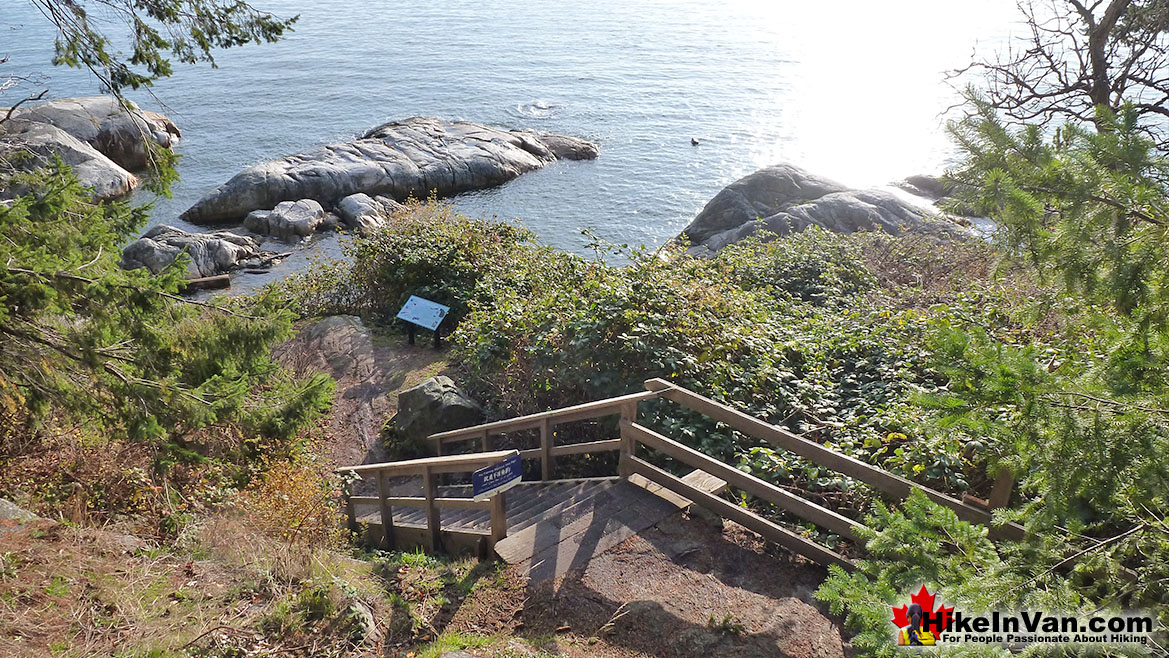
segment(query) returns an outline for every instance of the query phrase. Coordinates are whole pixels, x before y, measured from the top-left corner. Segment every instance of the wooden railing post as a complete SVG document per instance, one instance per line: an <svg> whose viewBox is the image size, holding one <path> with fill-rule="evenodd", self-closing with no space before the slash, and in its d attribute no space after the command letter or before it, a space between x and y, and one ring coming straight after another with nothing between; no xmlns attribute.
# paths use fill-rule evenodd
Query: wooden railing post
<svg viewBox="0 0 1169 658"><path fill-rule="evenodd" d="M1004 466L1000 468L999 472L993 485L988 501L990 510L1003 508L1008 506L1014 483L1014 477L1010 470Z"/></svg>
<svg viewBox="0 0 1169 658"><path fill-rule="evenodd" d="M426 513L430 551L435 552L441 550L441 521L440 512L435 500L438 492L438 483L430 466L426 466L423 471L423 485L426 502Z"/></svg>
<svg viewBox="0 0 1169 658"><path fill-rule="evenodd" d="M355 534L359 531L359 527L357 523L356 512L354 504L352 500L352 495L350 490L351 484L346 484L343 489L343 502L345 507L346 517L346 527L351 536Z"/></svg>
<svg viewBox="0 0 1169 658"><path fill-rule="evenodd" d="M379 507L382 530L382 548L386 550L394 549L395 543L392 509L388 501L388 487L384 473L380 471L375 472L379 501Z"/></svg>
<svg viewBox="0 0 1169 658"><path fill-rule="evenodd" d="M541 420L540 429L541 470L541 479L545 481L551 480L553 468L553 460L551 452L553 436L552 435L550 419L546 418Z"/></svg>
<svg viewBox="0 0 1169 658"><path fill-rule="evenodd" d="M507 536L507 526L505 493L500 493L490 499L490 531L489 550L493 550L496 543Z"/></svg>
<svg viewBox="0 0 1169 658"><path fill-rule="evenodd" d="M637 401L624 403L621 408L621 414L619 423L621 444L619 454L618 475L626 478L634 473L629 458L635 455L635 448L634 437L628 428L637 421Z"/></svg>

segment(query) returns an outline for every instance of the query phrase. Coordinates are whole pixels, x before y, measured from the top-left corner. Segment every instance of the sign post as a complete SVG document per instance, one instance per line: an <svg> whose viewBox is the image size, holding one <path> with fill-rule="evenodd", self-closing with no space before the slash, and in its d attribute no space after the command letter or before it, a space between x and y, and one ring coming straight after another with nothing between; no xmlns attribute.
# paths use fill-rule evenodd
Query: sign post
<svg viewBox="0 0 1169 658"><path fill-rule="evenodd" d="M479 469L473 472L472 476L473 494L474 499L478 501L484 500L501 493L519 484L522 478L522 462L518 453L496 464Z"/></svg>
<svg viewBox="0 0 1169 658"><path fill-rule="evenodd" d="M440 334L439 327L449 312L449 307L412 295L403 306L396 317L408 323L408 336L409 344L415 344L416 325L434 331L434 347L439 349L440 341Z"/></svg>

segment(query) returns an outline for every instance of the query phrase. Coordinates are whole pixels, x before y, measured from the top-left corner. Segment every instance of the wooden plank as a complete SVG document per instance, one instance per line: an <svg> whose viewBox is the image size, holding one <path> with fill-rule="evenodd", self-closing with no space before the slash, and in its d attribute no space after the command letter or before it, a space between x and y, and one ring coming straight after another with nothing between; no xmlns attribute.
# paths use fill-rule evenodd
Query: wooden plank
<svg viewBox="0 0 1169 658"><path fill-rule="evenodd" d="M635 473L626 479L630 483L645 489L651 493L663 498L673 504L679 509L684 509L694 505L693 501L685 498ZM719 494L727 490L727 483L720 479L701 470L695 470L680 479L685 483L712 494Z"/></svg>
<svg viewBox="0 0 1169 658"><path fill-rule="evenodd" d="M883 492L900 499L906 498L912 489L919 489L935 503L953 509L959 518L966 521L991 526L993 521L991 513L964 504L958 500L816 443L661 379L650 379L645 384L648 389L663 393L666 398L725 423L738 430L804 457L816 463L866 483ZM1013 523L994 528L1000 536L1019 540L1024 534L1023 527Z"/></svg>
<svg viewBox="0 0 1169 658"><path fill-rule="evenodd" d="M446 529L441 532L441 544L447 552L454 554L466 552L478 555L482 554L489 536L489 531L475 528L462 528L458 529ZM423 526L398 525L397 530L397 545L403 550L418 548L428 549L430 536L429 529Z"/></svg>
<svg viewBox="0 0 1169 658"><path fill-rule="evenodd" d="M441 550L441 521L440 512L434 501L437 497L437 479L427 466L423 472L423 487L426 499L426 518L429 531L429 549L436 552Z"/></svg>
<svg viewBox="0 0 1169 658"><path fill-rule="evenodd" d="M359 531L356 514L355 504L346 486L344 493L344 505L346 513L346 527L350 534L355 534Z"/></svg>
<svg viewBox="0 0 1169 658"><path fill-rule="evenodd" d="M862 524L823 507L815 504L747 473L734 468L635 423L631 423L629 429L635 440L650 448L658 450L691 467L703 470L725 480L731 485L778 506L800 517L815 523L855 542L861 541L856 531Z"/></svg>
<svg viewBox="0 0 1169 658"><path fill-rule="evenodd" d="M547 417L540 420L541 480L546 481L550 480L553 467L553 460L551 452L552 443L553 439L550 420Z"/></svg>
<svg viewBox="0 0 1169 658"><path fill-rule="evenodd" d="M464 472L491 465L518 453L514 449L482 453L474 453L380 463L338 468L337 472L351 472L362 474L380 472L388 476L415 474L422 474L425 469L429 469L432 473L443 473Z"/></svg>
<svg viewBox="0 0 1169 658"><path fill-rule="evenodd" d="M854 565L845 557L772 522L748 510L681 482L678 478L636 457L631 457L630 461L635 472L719 515L733 521L794 552L822 565L836 564L850 571L854 570Z"/></svg>
<svg viewBox="0 0 1169 658"><path fill-rule="evenodd" d="M483 430L494 434L539 428L542 421L548 418L554 425L619 413L622 405L626 403L652 399L660 397L660 392L646 391L528 415L430 435L427 440L439 442L447 442L478 437Z"/></svg>
<svg viewBox="0 0 1169 658"><path fill-rule="evenodd" d="M552 446L550 450L551 456L555 457L567 455L580 454L615 451L620 449L621 443L621 439L611 439L589 442L570 444L559 446Z"/></svg>
<svg viewBox="0 0 1169 658"><path fill-rule="evenodd" d="M432 502L439 508L448 509L469 509L484 510L489 509L490 503L486 501L479 501L469 498L437 497L430 501L425 496L414 496L406 497L400 496L398 497L387 497L387 502L392 506L399 506L425 508Z"/></svg>
<svg viewBox="0 0 1169 658"><path fill-rule="evenodd" d="M490 530L489 549L493 550L497 542L503 539L507 536L508 521L507 521L505 493L500 493L490 498L488 502L490 503Z"/></svg>
<svg viewBox="0 0 1169 658"><path fill-rule="evenodd" d="M510 536L495 547L496 554L511 565L530 559L535 554L584 529L587 519L596 507L614 499L616 492L623 482L618 480L599 487L567 505L557 506L554 513Z"/></svg>
<svg viewBox="0 0 1169 658"><path fill-rule="evenodd" d="M1009 469L1005 467L1001 467L992 488L988 502L990 509L997 509L1007 507L1011 496L1015 481L1013 475Z"/></svg>
<svg viewBox="0 0 1169 658"><path fill-rule="evenodd" d="M179 290L184 293L197 290L221 289L230 288L231 284L230 276L226 274L188 279L180 283Z"/></svg>
<svg viewBox="0 0 1169 658"><path fill-rule="evenodd" d="M621 443L618 464L618 472L619 476L628 478L633 474L633 470L627 458L635 455L636 451L636 444L632 433L628 430L628 426L623 419L620 425L620 439Z"/></svg>
<svg viewBox="0 0 1169 658"><path fill-rule="evenodd" d="M612 491L612 497L598 498L596 504L584 515L562 530L559 540L534 553L521 569L535 582L563 576L572 569L585 567L594 557L667 518L677 514L677 508L660 497L626 482L620 482Z"/></svg>
<svg viewBox="0 0 1169 658"><path fill-rule="evenodd" d="M382 548L385 550L390 550L394 548L395 537L392 510L388 501L388 488L385 476L379 473L377 477L378 500L382 531Z"/></svg>

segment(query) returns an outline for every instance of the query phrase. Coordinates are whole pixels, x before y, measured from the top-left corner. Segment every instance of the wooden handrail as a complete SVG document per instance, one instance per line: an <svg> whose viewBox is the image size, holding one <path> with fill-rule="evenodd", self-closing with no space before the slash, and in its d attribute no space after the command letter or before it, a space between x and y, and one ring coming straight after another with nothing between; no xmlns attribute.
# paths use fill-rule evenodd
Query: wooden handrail
<svg viewBox="0 0 1169 658"><path fill-rule="evenodd" d="M377 484L378 497L360 497L345 495L345 504L350 530L357 530L355 507L357 503L373 503L378 505L382 531L382 546L387 549L395 547L394 525L392 509L394 505L421 507L426 511L428 548L437 552L442 546L441 508L470 509L489 509L491 530L488 536L489 547L507 535L507 522L502 493L497 493L483 502L467 498L438 497L438 474L466 472L494 464L519 454L516 450L499 451L399 461L338 468L337 472L353 472L363 476L373 476ZM388 496L387 477L404 475L422 475L424 497Z"/></svg>
<svg viewBox="0 0 1169 658"><path fill-rule="evenodd" d="M428 440L443 443L462 440L481 439L485 433L494 434L539 428L546 419L553 425L594 418L621 413L623 405L661 397L661 393L653 391L646 391L518 417L429 435Z"/></svg>
<svg viewBox="0 0 1169 658"><path fill-rule="evenodd" d="M758 533L765 538L823 565L839 565L850 572L856 567L845 557L762 517L748 510L702 490L688 485L673 475L631 455L628 460L631 471L719 515Z"/></svg>
<svg viewBox="0 0 1169 658"><path fill-rule="evenodd" d="M769 502L855 542L859 540L857 531L862 525L829 509L817 505L767 482L724 463L635 423L622 421L622 432L629 432L634 441L661 452L693 468L699 469L724 480L730 485Z"/></svg>
<svg viewBox="0 0 1169 658"><path fill-rule="evenodd" d="M1013 523L992 527L993 516L989 512L965 504L947 495L838 452L720 403L661 379L652 379L644 382L647 389L664 394L666 398L725 423L735 429L790 451L818 464L860 481L899 499L905 499L914 488L920 490L935 503L953 509L960 519L989 526L992 534L1010 539L1021 539L1025 533L1023 527Z"/></svg>
<svg viewBox="0 0 1169 658"><path fill-rule="evenodd" d="M518 453L514 450L475 453L371 464L337 468L337 472L351 472L359 474L378 473L388 477L399 475L421 475L425 470L434 474L467 472L499 462Z"/></svg>

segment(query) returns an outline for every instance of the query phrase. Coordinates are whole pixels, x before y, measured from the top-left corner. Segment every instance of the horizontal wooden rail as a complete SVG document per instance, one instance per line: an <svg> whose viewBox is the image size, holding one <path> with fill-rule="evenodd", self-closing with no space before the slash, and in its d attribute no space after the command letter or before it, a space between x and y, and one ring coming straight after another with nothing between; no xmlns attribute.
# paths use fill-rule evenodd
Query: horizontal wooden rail
<svg viewBox="0 0 1169 658"><path fill-rule="evenodd" d="M427 546L433 551L441 550L444 534L451 535L451 531L444 531L441 525L440 508L489 510L490 532L485 535L488 549L507 535L507 524L503 493L496 493L486 500L478 501L468 498L439 497L438 475L445 473L461 473L492 465L519 454L516 450L498 451L400 461L339 468L337 472L352 472L364 477L373 477L377 483L378 497L345 495L345 505L350 530L356 532L358 528L356 508L357 504L375 504L379 512L383 547L389 549L397 545L392 508L396 505L423 508L426 513L427 526L423 535ZM424 496L390 496L387 481L389 477L421 475ZM455 533L461 536L468 533Z"/></svg>
<svg viewBox="0 0 1169 658"><path fill-rule="evenodd" d="M352 472L360 475L379 474L389 477L400 475L418 475L428 471L433 474L466 472L494 464L516 454L515 450L498 451L445 456L338 468L337 472Z"/></svg>
<svg viewBox="0 0 1169 658"><path fill-rule="evenodd" d="M469 498L436 497L433 502L437 507L451 509L489 509L490 503L486 500L476 500ZM419 496L410 497L386 497L386 503L393 506L425 508L427 504L427 498ZM353 496L349 499L356 504L376 505L380 504L380 498L372 496Z"/></svg>
<svg viewBox="0 0 1169 658"><path fill-rule="evenodd" d="M622 430L631 433L634 441L661 452L687 465L723 479L730 485L778 506L798 516L830 530L854 542L859 540L856 530L862 525L825 507L817 505L754 476L732 467L637 424L622 422Z"/></svg>
<svg viewBox="0 0 1169 658"><path fill-rule="evenodd" d="M838 565L852 572L855 567L846 557L776 524L746 509L683 482L678 478L630 454L628 458L629 466L633 472L725 518L729 519L794 552L823 565Z"/></svg>
<svg viewBox="0 0 1169 658"><path fill-rule="evenodd" d="M1013 523L992 527L993 517L988 511L967 505L958 500L811 441L710 399L661 379L652 379L645 382L647 389L664 394L666 398L722 422L740 431L797 454L811 461L863 482L897 499L905 499L914 488L920 490L935 503L953 509L960 520L992 526L991 534L1010 539L1021 539L1025 533L1023 527Z"/></svg>
<svg viewBox="0 0 1169 658"><path fill-rule="evenodd" d="M646 391L528 415L434 434L427 437L431 441L441 443L466 440L481 439L484 434L497 434L532 429L538 429L546 419L553 424L560 424L621 413L623 405L660 397L660 392Z"/></svg>

